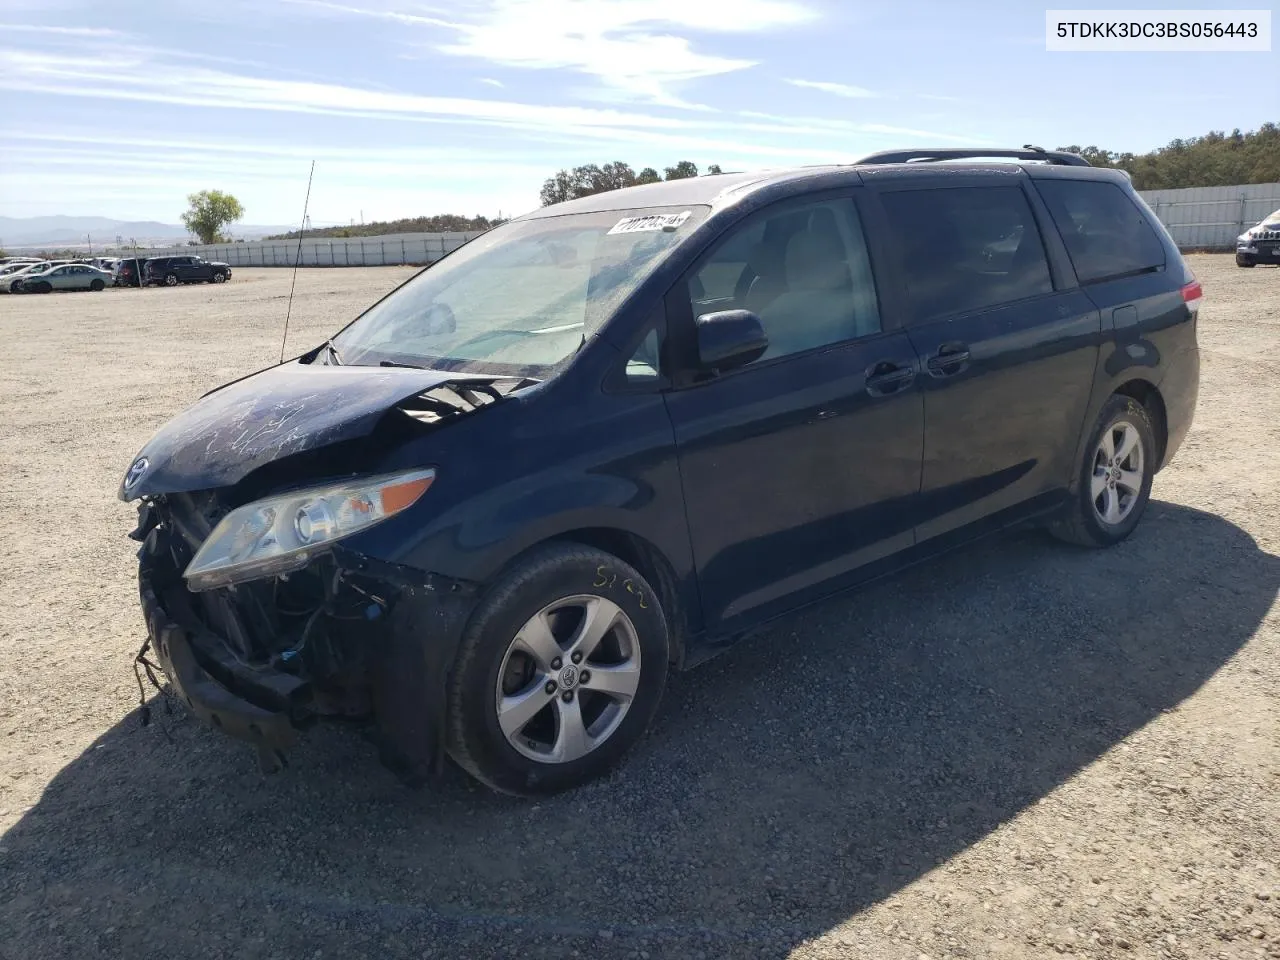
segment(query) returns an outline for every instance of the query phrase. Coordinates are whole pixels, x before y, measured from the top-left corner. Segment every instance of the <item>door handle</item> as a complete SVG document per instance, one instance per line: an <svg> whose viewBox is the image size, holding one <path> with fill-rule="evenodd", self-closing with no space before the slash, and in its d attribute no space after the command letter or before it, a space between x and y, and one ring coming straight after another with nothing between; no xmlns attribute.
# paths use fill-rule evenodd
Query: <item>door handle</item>
<svg viewBox="0 0 1280 960"><path fill-rule="evenodd" d="M890 360L883 360L870 366L866 372L865 387L868 394L874 397L886 396L903 390L913 382L916 376L916 370L913 363Z"/></svg>
<svg viewBox="0 0 1280 960"><path fill-rule="evenodd" d="M969 366L971 355L967 344L958 342L949 342L940 345L935 353L926 362L926 367L930 375L936 378L942 378L955 375L961 372Z"/></svg>

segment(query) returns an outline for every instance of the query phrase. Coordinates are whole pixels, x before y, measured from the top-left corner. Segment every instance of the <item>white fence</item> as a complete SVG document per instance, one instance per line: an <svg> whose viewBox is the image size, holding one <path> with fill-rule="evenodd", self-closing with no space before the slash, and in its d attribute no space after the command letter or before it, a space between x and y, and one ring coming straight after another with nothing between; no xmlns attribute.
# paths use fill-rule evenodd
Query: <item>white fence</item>
<svg viewBox="0 0 1280 960"><path fill-rule="evenodd" d="M1280 182L1248 185L1143 191L1142 196L1169 230L1180 248L1217 250L1234 249L1235 238L1246 229L1280 207Z"/></svg>
<svg viewBox="0 0 1280 960"><path fill-rule="evenodd" d="M300 264L304 266L366 266L431 263L480 234L476 232L406 234L381 237L329 238L302 239ZM221 261L235 267L262 266L292 267L299 256L298 239L190 246L140 251L139 256L153 256L193 254L212 261Z"/></svg>

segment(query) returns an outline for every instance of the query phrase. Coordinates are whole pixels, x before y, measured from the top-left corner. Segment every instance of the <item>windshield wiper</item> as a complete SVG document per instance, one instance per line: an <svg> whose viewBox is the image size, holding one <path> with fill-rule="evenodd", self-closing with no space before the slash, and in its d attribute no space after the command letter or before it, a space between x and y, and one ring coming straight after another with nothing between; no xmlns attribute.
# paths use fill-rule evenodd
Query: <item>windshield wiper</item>
<svg viewBox="0 0 1280 960"><path fill-rule="evenodd" d="M422 365L406 363L384 359L378 363L380 367L390 367L405 368L423 370L432 369Z"/></svg>

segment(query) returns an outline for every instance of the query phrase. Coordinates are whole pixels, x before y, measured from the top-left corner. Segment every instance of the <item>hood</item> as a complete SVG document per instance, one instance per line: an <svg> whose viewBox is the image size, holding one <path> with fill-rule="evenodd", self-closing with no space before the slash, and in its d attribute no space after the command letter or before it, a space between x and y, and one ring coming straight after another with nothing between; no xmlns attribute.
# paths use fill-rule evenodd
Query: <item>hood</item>
<svg viewBox="0 0 1280 960"><path fill-rule="evenodd" d="M143 447L123 478L118 496L125 502L152 495L211 489L235 484L257 468L280 458L368 435L389 409L448 383L482 387L493 382L494 377L395 367L329 366L292 362L267 369L213 391L164 425Z"/></svg>

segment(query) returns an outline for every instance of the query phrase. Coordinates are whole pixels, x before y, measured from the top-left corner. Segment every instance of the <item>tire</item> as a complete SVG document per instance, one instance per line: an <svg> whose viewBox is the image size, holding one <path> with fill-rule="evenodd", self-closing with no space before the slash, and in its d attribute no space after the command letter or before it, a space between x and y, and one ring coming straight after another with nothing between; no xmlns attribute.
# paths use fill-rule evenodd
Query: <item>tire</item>
<svg viewBox="0 0 1280 960"><path fill-rule="evenodd" d="M525 796L552 793L581 785L607 772L642 735L657 709L666 681L669 647L668 627L655 590L635 569L608 553L582 545L563 543L539 547L501 576L484 594L466 626L448 683L447 751L467 773L498 791ZM602 613L615 624L587 657L578 662L569 656L585 622L599 622ZM527 628L534 623L549 625L549 644L542 648L564 656L536 658L521 648L518 635L538 636ZM593 688L612 664L615 683L633 685L633 693L626 702ZM503 732L498 716L500 695L515 705L527 700L532 710L508 715L512 738ZM582 717L586 738L575 745L564 734L562 716Z"/></svg>
<svg viewBox="0 0 1280 960"><path fill-rule="evenodd" d="M164 278L164 285L172 287L177 286L180 282L178 277L174 274L167 274Z"/></svg>
<svg viewBox="0 0 1280 960"><path fill-rule="evenodd" d="M1157 465L1158 447L1149 412L1134 399L1123 395L1114 395L1106 402L1090 435L1077 479L1078 486L1067 512L1050 526L1050 531L1061 540L1086 547L1108 547L1125 540L1137 526L1148 504L1152 481ZM1113 446L1117 437L1123 438L1127 427L1135 432L1140 460L1134 461L1131 453L1115 468L1110 465L1104 443L1109 437ZM1113 502L1116 519L1108 522L1104 515L1112 511ZM1135 463L1140 474L1138 478L1133 477Z"/></svg>
<svg viewBox="0 0 1280 960"><path fill-rule="evenodd" d="M1251 268L1256 266L1256 261L1249 258L1237 255L1235 261L1237 266L1244 268Z"/></svg>
<svg viewBox="0 0 1280 960"><path fill-rule="evenodd" d="M226 282L227 278L225 274L220 272L215 272L210 281L215 284L220 284Z"/></svg>
<svg viewBox="0 0 1280 960"><path fill-rule="evenodd" d="M53 289L52 285L47 282L44 282L36 287L36 292L44 294L52 293Z"/></svg>
<svg viewBox="0 0 1280 960"><path fill-rule="evenodd" d="M105 287L105 282L100 279L95 279L91 281L90 290L97 292L98 291L102 291Z"/></svg>

